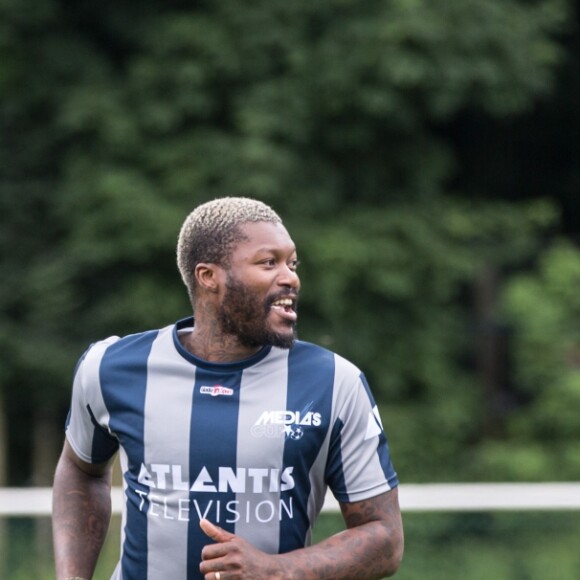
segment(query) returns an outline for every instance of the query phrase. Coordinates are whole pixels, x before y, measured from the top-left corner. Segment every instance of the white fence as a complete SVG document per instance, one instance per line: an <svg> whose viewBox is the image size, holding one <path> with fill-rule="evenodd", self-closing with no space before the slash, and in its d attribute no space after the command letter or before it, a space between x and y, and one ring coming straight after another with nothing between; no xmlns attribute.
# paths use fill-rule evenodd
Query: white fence
<svg viewBox="0 0 580 580"><path fill-rule="evenodd" d="M402 511L441 511L548 510L580 510L580 483L478 483L476 484L402 484L399 489L399 498ZM51 512L51 488L0 488L0 516L48 516ZM115 487L112 494L113 513L120 513L122 502L122 489ZM326 499L323 511L333 512L339 510L337 501L329 494Z"/></svg>

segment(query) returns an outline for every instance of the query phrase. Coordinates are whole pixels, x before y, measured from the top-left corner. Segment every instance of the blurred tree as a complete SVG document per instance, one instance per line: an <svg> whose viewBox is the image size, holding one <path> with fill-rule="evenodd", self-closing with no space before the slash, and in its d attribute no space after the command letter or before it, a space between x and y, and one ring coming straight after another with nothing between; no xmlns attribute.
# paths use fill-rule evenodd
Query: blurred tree
<svg viewBox="0 0 580 580"><path fill-rule="evenodd" d="M501 442L491 440L482 445L479 466L484 473L500 473L506 478L515 479L523 477L535 480L549 480L561 478L576 479L580 478L580 418L577 412L580 402L580 330L577 323L580 318L580 249L561 239L542 253L537 271L516 276L506 288L503 299L506 316L517 330L514 339L515 392L521 404L510 414L505 435Z"/></svg>
<svg viewBox="0 0 580 580"><path fill-rule="evenodd" d="M107 334L131 332L167 323L189 311L174 265L174 243L183 215L199 202L221 195L253 195L273 205L284 217L301 250L304 265L301 337L322 342L359 363L366 371L381 401L391 401L386 413L399 467L408 480L460 477L469 443L479 440L485 422L484 395L471 364L469 287L490 264L499 269L517 265L535 254L545 231L557 223L557 204L470 201L470 178L459 172L454 123L473 115L490 122L528 112L540 97L548 99L563 52L559 36L566 30L570 3L563 0L456 0L437 6L425 0L335 0L286 2L258 0L250 4L221 0L191 4L175 0L165 2L32 0L25 7L12 0L0 0L0 156L1 251L0 346L5 354L0 390L6 397L13 443L11 484L32 478L21 458L30 452L30 424L41 435L60 430L75 360L90 342ZM461 148L475 146L479 136L472 133ZM34 482L50 479L43 466Z"/></svg>

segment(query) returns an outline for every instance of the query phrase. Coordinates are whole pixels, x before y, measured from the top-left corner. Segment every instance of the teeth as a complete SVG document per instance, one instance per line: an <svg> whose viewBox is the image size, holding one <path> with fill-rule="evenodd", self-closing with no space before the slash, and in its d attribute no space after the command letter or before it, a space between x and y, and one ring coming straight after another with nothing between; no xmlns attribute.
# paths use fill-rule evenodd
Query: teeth
<svg viewBox="0 0 580 580"><path fill-rule="evenodd" d="M291 299L279 299L273 303L273 305L286 306L292 306L293 302Z"/></svg>

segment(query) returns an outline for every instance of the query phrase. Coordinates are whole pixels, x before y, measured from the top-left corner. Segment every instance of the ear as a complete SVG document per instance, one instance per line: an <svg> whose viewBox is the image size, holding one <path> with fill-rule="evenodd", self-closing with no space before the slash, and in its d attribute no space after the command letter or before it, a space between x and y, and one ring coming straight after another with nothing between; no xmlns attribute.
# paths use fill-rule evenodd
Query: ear
<svg viewBox="0 0 580 580"><path fill-rule="evenodd" d="M215 264L209 263L198 263L195 269L195 278L199 288L214 293L219 292L221 268Z"/></svg>

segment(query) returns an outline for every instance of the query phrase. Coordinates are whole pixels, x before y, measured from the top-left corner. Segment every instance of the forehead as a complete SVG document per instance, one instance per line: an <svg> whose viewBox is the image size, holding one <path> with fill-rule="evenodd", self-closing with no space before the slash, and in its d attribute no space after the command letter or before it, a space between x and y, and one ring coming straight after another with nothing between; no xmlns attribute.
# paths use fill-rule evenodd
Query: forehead
<svg viewBox="0 0 580 580"><path fill-rule="evenodd" d="M291 253L295 252L295 245L285 227L281 223L263 222L250 222L240 226L240 231L246 237L234 246L232 253L232 257L239 257L250 256L260 252L276 252Z"/></svg>

